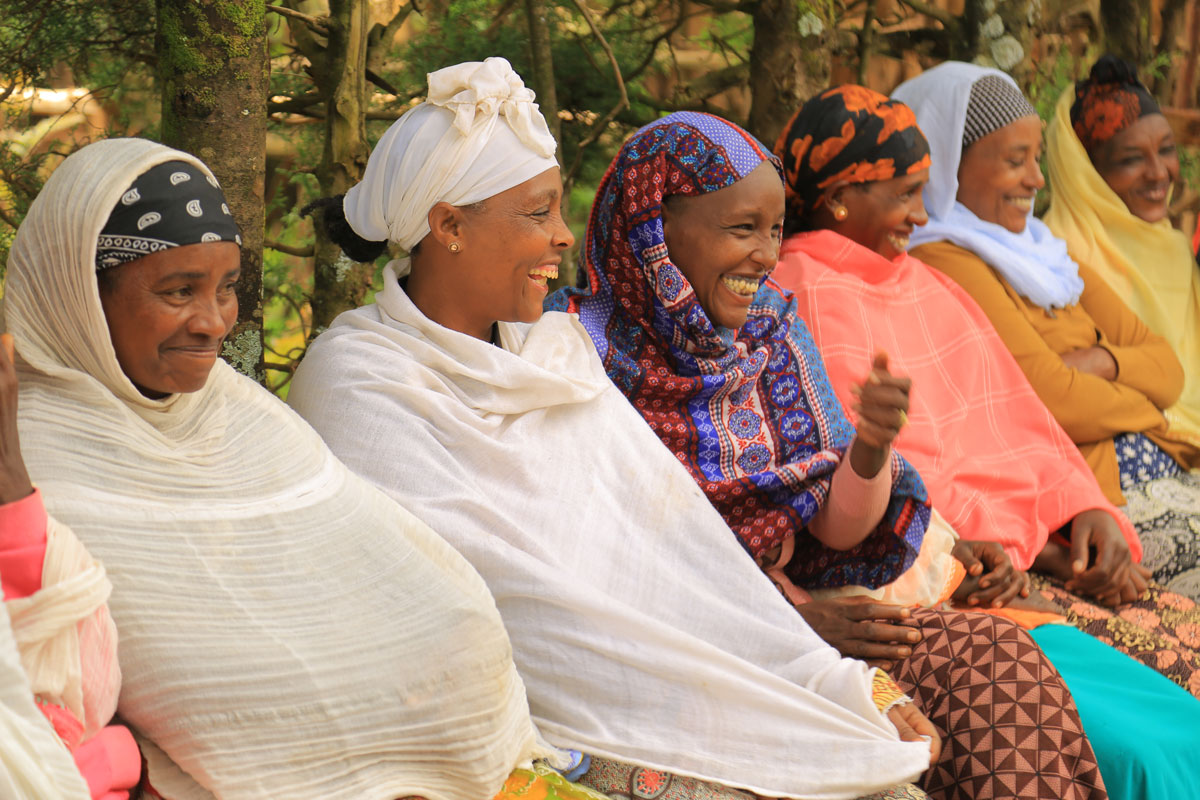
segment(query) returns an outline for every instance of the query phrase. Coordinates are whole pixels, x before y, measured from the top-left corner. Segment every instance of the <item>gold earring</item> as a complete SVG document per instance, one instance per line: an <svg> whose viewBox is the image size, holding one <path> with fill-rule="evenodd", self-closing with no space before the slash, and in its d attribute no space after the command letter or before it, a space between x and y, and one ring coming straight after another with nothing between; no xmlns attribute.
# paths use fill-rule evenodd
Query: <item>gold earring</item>
<svg viewBox="0 0 1200 800"><path fill-rule="evenodd" d="M837 221L844 221L849 215L849 209L843 205L839 204L833 208L833 215Z"/></svg>
<svg viewBox="0 0 1200 800"><path fill-rule="evenodd" d="M457 253L461 250L461 246L459 242L455 241L456 242L451 242L448 246L449 251L453 253Z"/></svg>

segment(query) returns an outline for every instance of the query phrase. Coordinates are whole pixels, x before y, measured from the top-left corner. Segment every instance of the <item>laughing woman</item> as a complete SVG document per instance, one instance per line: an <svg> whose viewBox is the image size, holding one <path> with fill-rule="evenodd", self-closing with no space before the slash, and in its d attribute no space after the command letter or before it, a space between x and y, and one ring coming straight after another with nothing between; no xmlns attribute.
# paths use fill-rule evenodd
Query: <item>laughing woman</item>
<svg viewBox="0 0 1200 800"><path fill-rule="evenodd" d="M786 200L778 161L747 132L715 116L678 112L642 129L626 142L600 185L584 244L587 288L555 296L575 311L596 345L608 374L725 519L743 548L741 559L766 569L801 614L844 653L894 661L898 681L917 695L946 740L943 757L924 778L924 789L936 798L1078 798L1104 796L1072 703L1055 672L1025 633L1011 622L986 615L924 610L865 602L808 602L804 589L888 584L910 565L922 543L929 512L920 478L889 446L906 417L908 380L891 375L880 356L858 386L859 429L851 427L829 385L821 360L791 297L765 276L777 261ZM841 637L864 619L898 636L887 646ZM1073 742L1069 759L1039 743L1039 729ZM757 612L754 600L723 584L731 601ZM826 524L841 533L836 541L823 529ZM1015 709L999 697L1022 698Z"/></svg>
<svg viewBox="0 0 1200 800"><path fill-rule="evenodd" d="M980 305L1042 401L1079 448L1111 502L1124 506L1124 489L1164 478L1192 521L1180 544L1146 551L1142 560L1161 584L1195 599L1200 598L1200 570L1195 563L1200 526L1200 483L1182 472L1200 465L1200 448L1163 416L1182 393L1185 372L1167 340L1151 331L1090 266L1072 260L1065 243L1032 215L1033 198L1044 183L1039 166L1042 149L1042 126L1035 110L1010 77L994 69L953 62L940 65L898 87L893 96L911 106L930 141L932 165L923 200L931 221L912 235L913 255L952 278ZM1137 582L1130 572L1127 587Z"/></svg>
<svg viewBox="0 0 1200 800"><path fill-rule="evenodd" d="M1107 501L1077 449L1041 403L982 311L954 282L905 253L906 238L926 220L920 193L928 175L928 145L907 106L859 86L842 86L811 99L788 124L777 145L788 185L787 235L773 279L795 292L799 314L807 320L839 398L852 403L849 388L872 353L880 349L919 386L896 444L920 470L934 502L964 538L953 552L969 564L979 561L989 565L972 582L1001 585L1000 574L1035 567L1042 552L1066 533L1076 540L1098 521L1137 542L1131 524ZM1087 630L1110 639L1122 628L1139 636L1134 660L1056 618L1018 614L1071 689L1112 798L1139 800L1200 796L1200 773L1191 754L1200 748L1200 702L1152 670L1156 667L1185 685L1199 662L1195 652L1161 629L1138 628L1137 622L1175 614L1174 632L1200 623L1200 612L1184 610L1186 598L1155 590L1154 596L1111 612L1076 596L1063 611L1094 625Z"/></svg>
<svg viewBox="0 0 1200 800"><path fill-rule="evenodd" d="M1164 410L1173 431L1200 446L1200 275L1185 235L1173 228L1167 218L1172 186L1179 182L1179 158L1170 124L1128 63L1107 55L1095 64L1089 78L1063 94L1047 134L1047 166L1053 195L1044 221L1054 234L1063 238L1074 261L1090 266L1154 332L1168 340L1184 367L1184 386L1179 400ZM1152 560L1174 564L1155 575L1164 582L1200 588L1200 546L1195 500L1176 489L1180 481L1200 487L1200 476L1185 476L1172 469L1172 474L1137 484L1126 482L1122 489Z"/></svg>
<svg viewBox="0 0 1200 800"><path fill-rule="evenodd" d="M373 150L363 180L347 194L333 232L353 253L364 237L379 251L388 239L409 254L388 264L376 303L342 315L311 345L288 399L350 467L391 493L447 537L484 574L504 619L538 727L551 743L590 753L591 765L580 781L612 794L673 800L746 797L852 798L911 780L941 747L933 728L884 673L837 654L799 619L741 553L726 524L606 377L584 329L568 314L541 314L547 280L574 239L560 216L561 191L554 141L528 90L503 58L442 69L429 75L429 98L397 120Z"/></svg>

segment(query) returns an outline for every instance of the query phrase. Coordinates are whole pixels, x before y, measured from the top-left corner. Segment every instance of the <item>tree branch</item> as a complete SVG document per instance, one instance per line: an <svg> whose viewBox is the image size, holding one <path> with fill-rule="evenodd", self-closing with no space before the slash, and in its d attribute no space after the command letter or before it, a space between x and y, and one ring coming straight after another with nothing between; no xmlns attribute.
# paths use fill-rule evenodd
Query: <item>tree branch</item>
<svg viewBox="0 0 1200 800"><path fill-rule="evenodd" d="M609 124L621 110L629 106L629 98L619 64L612 49L581 0L571 0L581 14L609 59L620 96L618 102L599 120L593 125L590 133L578 144L572 164L565 177L564 184L568 193L581 164L584 151L601 136Z"/></svg>
<svg viewBox="0 0 1200 800"><path fill-rule="evenodd" d="M323 98L319 92L308 92L308 93L282 101L269 100L267 105L268 113L307 113L308 109L323 102Z"/></svg>
<svg viewBox="0 0 1200 800"><path fill-rule="evenodd" d="M266 10L282 16L302 22L313 32L324 36L328 36L329 32L328 24L321 19L317 17L285 7L276 5L266 4Z"/></svg>
<svg viewBox="0 0 1200 800"><path fill-rule="evenodd" d="M401 94L400 90L396 88L384 78L368 67L365 71L365 76L368 81L391 95L397 96Z"/></svg>
<svg viewBox="0 0 1200 800"><path fill-rule="evenodd" d="M401 8L397 12L386 25L375 24L368 35L367 54L366 60L369 78L372 73L377 75L381 73L383 61L396 34L415 8L415 2L410 2ZM391 90L391 94L400 94Z"/></svg>
<svg viewBox="0 0 1200 800"><path fill-rule="evenodd" d="M305 247L300 247L289 245L279 242L265 240L263 243L264 247L289 255L304 258L308 258L314 256L314 248L311 244Z"/></svg>
<svg viewBox="0 0 1200 800"><path fill-rule="evenodd" d="M857 74L858 84L866 86L866 75L869 64L874 35L874 22L876 15L876 0L867 0L864 12L862 27L859 39L859 50L858 54L859 60Z"/></svg>

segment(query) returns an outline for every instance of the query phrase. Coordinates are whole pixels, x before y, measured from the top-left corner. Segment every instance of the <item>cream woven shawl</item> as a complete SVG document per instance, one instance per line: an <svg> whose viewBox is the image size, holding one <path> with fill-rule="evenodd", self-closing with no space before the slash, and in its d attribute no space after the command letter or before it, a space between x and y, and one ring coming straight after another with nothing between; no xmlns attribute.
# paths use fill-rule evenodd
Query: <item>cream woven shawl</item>
<svg viewBox="0 0 1200 800"><path fill-rule="evenodd" d="M89 793L86 785L67 751L34 703L32 690L20 662L8 614L4 604L0 603L0 796L8 800L45 800L52 797L61 800L87 800Z"/></svg>
<svg viewBox="0 0 1200 800"><path fill-rule="evenodd" d="M108 605L120 631L120 657L124 680L118 712L146 739L151 781L168 798L302 798L383 800L410 795L459 800L489 800L515 765L536 754L535 734L504 629L485 585L464 559L414 517L344 468L308 426L257 385L218 361L203 391L156 401L142 397L118 368L99 301L93 263L96 238L114 204L136 176L157 162L192 157L140 140L111 140L86 147L57 168L18 232L8 266L5 314L19 353L21 438L30 472L43 491L48 510L104 562L114 588Z"/></svg>
<svg viewBox="0 0 1200 800"><path fill-rule="evenodd" d="M648 765L777 797L852 798L911 779L927 766L929 752L923 743L903 743L872 703L866 665L841 657L811 630L763 576L696 484L608 379L585 331L574 317L553 312L531 327L500 324L503 349L441 327L422 316L401 289L390 265L377 304L344 314L314 344L296 376L289 399L351 468L378 483L449 539L484 574L506 623L536 722L550 742L630 763Z"/></svg>

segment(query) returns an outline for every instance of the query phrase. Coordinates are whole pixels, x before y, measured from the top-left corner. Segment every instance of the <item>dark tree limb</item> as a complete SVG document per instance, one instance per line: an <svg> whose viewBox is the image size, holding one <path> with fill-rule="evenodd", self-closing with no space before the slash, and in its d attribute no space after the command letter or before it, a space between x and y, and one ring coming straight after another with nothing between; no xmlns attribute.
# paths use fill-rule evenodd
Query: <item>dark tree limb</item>
<svg viewBox="0 0 1200 800"><path fill-rule="evenodd" d="M299 247L273 241L267 240L264 243L264 247L289 255L304 258L308 258L314 256L314 247L310 245L303 247Z"/></svg>
<svg viewBox="0 0 1200 800"><path fill-rule="evenodd" d="M859 38L857 80L860 85L866 85L866 78L874 40L874 23L876 15L876 0L866 0L862 26Z"/></svg>
<svg viewBox="0 0 1200 800"><path fill-rule="evenodd" d="M265 10L279 15L302 22L314 33L324 36L328 36L329 32L329 28L327 20L320 18L282 6L267 4Z"/></svg>
<svg viewBox="0 0 1200 800"><path fill-rule="evenodd" d="M566 190L563 194L568 194L581 165L585 150L599 138L619 112L629 106L629 99L624 79L621 74L620 66L611 47L589 12L580 0L571 0L583 17L608 58L620 96L619 100L603 117L596 121L588 135L579 143L572 163L564 179Z"/></svg>

